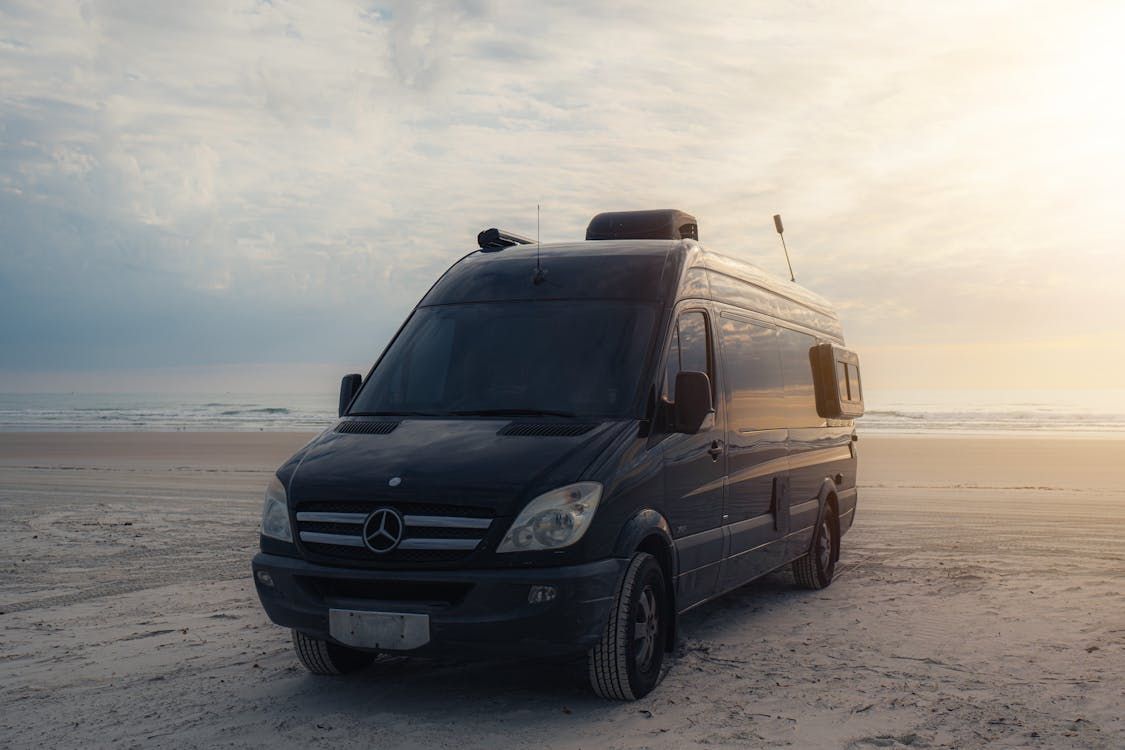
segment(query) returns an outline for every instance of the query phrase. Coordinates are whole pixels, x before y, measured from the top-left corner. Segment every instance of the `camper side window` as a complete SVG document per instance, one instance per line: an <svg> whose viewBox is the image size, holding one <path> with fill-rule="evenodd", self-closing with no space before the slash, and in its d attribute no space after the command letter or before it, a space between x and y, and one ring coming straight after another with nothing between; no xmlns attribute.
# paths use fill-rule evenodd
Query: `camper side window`
<svg viewBox="0 0 1125 750"><path fill-rule="evenodd" d="M714 389L714 379L711 366L707 318L702 311L690 311L680 315L673 333L665 366L664 386L661 394L669 401L675 401L675 385L676 375L682 371L705 372L710 378Z"/></svg>
<svg viewBox="0 0 1125 750"><path fill-rule="evenodd" d="M852 402L863 402L858 366L837 359L836 368L840 400Z"/></svg>
<svg viewBox="0 0 1125 750"><path fill-rule="evenodd" d="M863 402L863 397L859 369L857 365L847 363L846 367L848 375L849 391L849 400Z"/></svg>
<svg viewBox="0 0 1125 750"><path fill-rule="evenodd" d="M848 365L840 360L836 360L836 370L838 383L838 387L840 398L844 400L852 400L848 383Z"/></svg>

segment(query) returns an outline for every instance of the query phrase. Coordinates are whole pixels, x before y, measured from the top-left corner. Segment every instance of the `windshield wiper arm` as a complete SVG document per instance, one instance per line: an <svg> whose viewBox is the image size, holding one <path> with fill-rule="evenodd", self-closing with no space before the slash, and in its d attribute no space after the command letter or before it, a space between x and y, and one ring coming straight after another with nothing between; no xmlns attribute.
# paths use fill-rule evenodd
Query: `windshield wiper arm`
<svg viewBox="0 0 1125 750"><path fill-rule="evenodd" d="M553 410L510 408L502 409L484 409L452 411L451 414L458 416L554 416L568 418L575 418L579 416L571 412Z"/></svg>
<svg viewBox="0 0 1125 750"><path fill-rule="evenodd" d="M441 416L441 414L435 412L419 411L373 411L371 412L351 412L345 416Z"/></svg>

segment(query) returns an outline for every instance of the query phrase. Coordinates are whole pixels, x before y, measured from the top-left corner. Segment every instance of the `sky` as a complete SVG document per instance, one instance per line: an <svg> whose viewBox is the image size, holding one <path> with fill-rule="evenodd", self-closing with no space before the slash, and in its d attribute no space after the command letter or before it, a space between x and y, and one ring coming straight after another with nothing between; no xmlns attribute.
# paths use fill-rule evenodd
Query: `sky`
<svg viewBox="0 0 1125 750"><path fill-rule="evenodd" d="M783 276L787 271L770 216L781 212L798 281L838 305L848 341L863 358L866 388L1120 388L1125 367L1125 96L1125 5L1118 2L930 2L533 3L151 2L0 0L0 391L281 389L334 384L343 371L365 370L438 274L474 246L477 230L494 225L534 235L536 203L541 205L543 242L581 239L588 219L599 211L675 207L697 215L703 243Z"/></svg>

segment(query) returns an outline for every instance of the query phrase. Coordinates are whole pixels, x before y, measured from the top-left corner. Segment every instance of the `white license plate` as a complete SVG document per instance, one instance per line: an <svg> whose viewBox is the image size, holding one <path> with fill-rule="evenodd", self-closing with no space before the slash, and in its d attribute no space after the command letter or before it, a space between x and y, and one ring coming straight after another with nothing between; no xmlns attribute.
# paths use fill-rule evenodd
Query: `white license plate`
<svg viewBox="0 0 1125 750"><path fill-rule="evenodd" d="M417 648L430 642L429 616L425 614L398 613L329 609L329 629L331 637L343 644L360 648L406 650Z"/></svg>

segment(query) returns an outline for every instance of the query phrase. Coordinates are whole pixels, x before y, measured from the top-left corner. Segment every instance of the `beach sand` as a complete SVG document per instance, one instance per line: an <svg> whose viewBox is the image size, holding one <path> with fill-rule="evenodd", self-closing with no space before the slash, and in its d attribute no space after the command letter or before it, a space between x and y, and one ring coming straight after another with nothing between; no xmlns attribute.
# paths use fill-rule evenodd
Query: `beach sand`
<svg viewBox="0 0 1125 750"><path fill-rule="evenodd" d="M359 675L336 679L307 676L291 652L288 632L267 622L248 578L262 491L272 470L310 435L267 433L0 434L0 747L80 747L536 747L595 748L766 747L1125 747L1125 441L863 436L859 444L861 489L856 525L844 539L839 579L824 592L798 591L781 571L691 612L682 619L678 652L663 683L653 694L635 703L608 703L592 697L570 663L496 661L469 663L386 658Z"/></svg>

